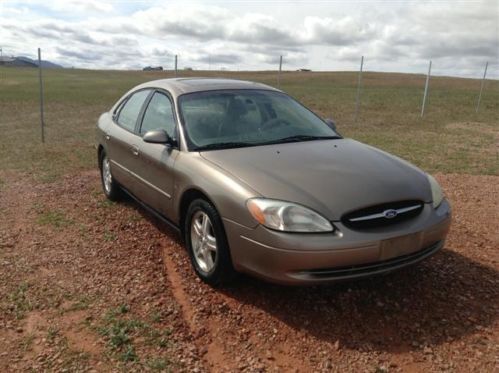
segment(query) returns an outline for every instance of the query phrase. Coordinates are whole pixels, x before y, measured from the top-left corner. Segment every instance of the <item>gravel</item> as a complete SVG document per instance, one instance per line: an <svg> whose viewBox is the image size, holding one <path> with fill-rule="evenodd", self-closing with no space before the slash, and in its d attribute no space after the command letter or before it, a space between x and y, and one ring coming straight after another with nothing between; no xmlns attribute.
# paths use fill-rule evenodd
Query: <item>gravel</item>
<svg viewBox="0 0 499 373"><path fill-rule="evenodd" d="M115 204L107 202L101 194L97 172L86 172L51 183L33 182L29 176L12 173L1 174L5 182L0 193L0 297L0 370L112 371L119 370L228 371L262 372L287 371L497 371L499 356L499 249L499 176L436 175L453 206L453 224L445 249L422 264L383 277L319 287L295 288L275 286L242 275L231 288L215 290L195 278L182 244L176 234L128 200ZM129 339L119 348L113 348L110 338L103 330L117 320L135 322L128 334ZM130 345L136 356L135 361L125 361L124 354Z"/></svg>

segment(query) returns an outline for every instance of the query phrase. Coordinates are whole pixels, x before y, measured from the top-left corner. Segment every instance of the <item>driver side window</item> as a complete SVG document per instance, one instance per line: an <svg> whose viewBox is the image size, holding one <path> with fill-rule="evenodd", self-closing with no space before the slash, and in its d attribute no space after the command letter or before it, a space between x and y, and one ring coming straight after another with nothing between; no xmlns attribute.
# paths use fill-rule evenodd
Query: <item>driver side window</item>
<svg viewBox="0 0 499 373"><path fill-rule="evenodd" d="M165 130L171 138L175 138L175 133L176 125L173 113L173 106L168 96L157 91L152 97L145 112L140 130L140 134L142 135L151 130Z"/></svg>

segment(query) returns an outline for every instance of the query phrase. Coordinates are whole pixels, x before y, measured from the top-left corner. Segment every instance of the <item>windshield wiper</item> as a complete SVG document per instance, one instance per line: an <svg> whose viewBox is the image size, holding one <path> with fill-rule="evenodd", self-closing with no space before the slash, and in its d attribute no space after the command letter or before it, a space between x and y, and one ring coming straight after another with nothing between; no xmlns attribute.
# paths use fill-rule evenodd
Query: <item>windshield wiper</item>
<svg viewBox="0 0 499 373"><path fill-rule="evenodd" d="M307 141L320 140L337 139L341 139L341 136L322 136L300 135L296 135L274 140L263 142L254 143L248 142L229 142L215 143L202 146L195 148L196 151L212 150L223 149L236 148L265 145L285 143Z"/></svg>
<svg viewBox="0 0 499 373"><path fill-rule="evenodd" d="M257 144L246 142L224 142L220 143L214 143L198 147L195 149L196 151L211 150L221 149L236 148L252 146L256 145Z"/></svg>
<svg viewBox="0 0 499 373"><path fill-rule="evenodd" d="M310 141L317 140L339 139L343 138L335 135L331 136L322 136L300 135L293 135L295 136L291 136L259 144L276 144L292 142Z"/></svg>

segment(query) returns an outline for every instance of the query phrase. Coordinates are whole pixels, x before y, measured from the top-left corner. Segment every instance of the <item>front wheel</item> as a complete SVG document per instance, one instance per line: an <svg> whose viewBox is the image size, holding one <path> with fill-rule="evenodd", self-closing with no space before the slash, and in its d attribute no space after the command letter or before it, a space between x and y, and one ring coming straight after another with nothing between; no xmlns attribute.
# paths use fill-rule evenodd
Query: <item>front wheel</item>
<svg viewBox="0 0 499 373"><path fill-rule="evenodd" d="M230 253L221 218L213 205L207 201L202 199L197 199L190 204L186 215L184 231L185 239L193 267L197 275L205 282L213 286L225 285L229 283L234 279L236 274L231 261Z"/></svg>
<svg viewBox="0 0 499 373"><path fill-rule="evenodd" d="M104 193L109 200L114 201L118 200L120 196L121 191L119 186L112 176L111 171L110 165L110 161L105 152L102 152L100 159L100 166L101 180Z"/></svg>

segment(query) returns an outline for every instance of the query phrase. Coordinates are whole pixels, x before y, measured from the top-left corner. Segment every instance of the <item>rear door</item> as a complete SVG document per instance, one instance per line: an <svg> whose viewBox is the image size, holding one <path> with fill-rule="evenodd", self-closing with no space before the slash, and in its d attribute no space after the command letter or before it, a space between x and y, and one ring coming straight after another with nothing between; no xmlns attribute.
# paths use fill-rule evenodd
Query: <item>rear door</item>
<svg viewBox="0 0 499 373"><path fill-rule="evenodd" d="M145 187L141 191L138 197L143 201L169 218L171 218L171 213L174 179L174 164L179 151L178 147L169 145L148 143L141 141L138 146L139 150L139 155L138 157L140 165L135 171ZM177 128L177 123L174 112L174 106L171 97L168 92L161 90L156 90L150 98L142 115L139 132L142 137L147 132L153 130L165 130L171 138L178 141Z"/></svg>
<svg viewBox="0 0 499 373"><path fill-rule="evenodd" d="M106 136L113 177L124 187L135 195L140 189L136 181L133 170L136 166L137 159L139 152L139 146L142 140L138 133L138 124L146 102L152 91L150 88L132 93L120 106L116 114L113 118L114 124Z"/></svg>

